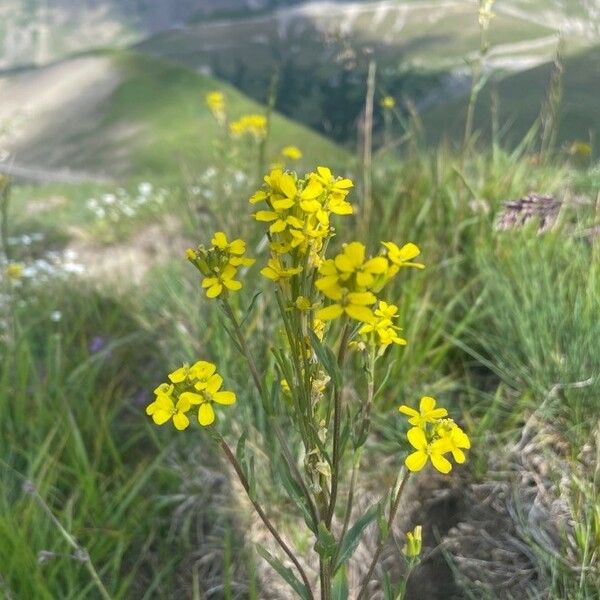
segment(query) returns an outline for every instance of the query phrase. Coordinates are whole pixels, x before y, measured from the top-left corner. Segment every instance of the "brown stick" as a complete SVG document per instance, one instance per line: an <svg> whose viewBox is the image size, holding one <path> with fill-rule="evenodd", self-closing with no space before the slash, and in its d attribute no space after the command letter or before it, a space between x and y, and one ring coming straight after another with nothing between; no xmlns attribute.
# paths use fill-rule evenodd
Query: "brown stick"
<svg viewBox="0 0 600 600"><path fill-rule="evenodd" d="M250 494L250 486L248 481L235 456L226 442L217 434L219 438L220 444L228 460L234 469L251 503L264 524L282 549L292 562L298 571L302 579L308 593L309 599L314 600L312 590L306 574L298 560L288 545L282 538L257 501L252 498Z"/></svg>

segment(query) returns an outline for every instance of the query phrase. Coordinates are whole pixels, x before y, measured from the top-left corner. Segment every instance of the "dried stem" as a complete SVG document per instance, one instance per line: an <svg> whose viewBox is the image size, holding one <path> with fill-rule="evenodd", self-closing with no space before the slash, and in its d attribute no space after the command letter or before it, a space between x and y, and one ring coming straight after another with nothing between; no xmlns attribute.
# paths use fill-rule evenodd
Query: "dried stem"
<svg viewBox="0 0 600 600"><path fill-rule="evenodd" d="M260 518L281 548L292 562L296 568L306 588L309 599L314 600L314 598L308 578L302 566L299 562L294 553L278 532L260 505L252 496L250 492L250 485L241 467L232 451L220 434L216 433L217 438L226 457L234 469L249 499Z"/></svg>

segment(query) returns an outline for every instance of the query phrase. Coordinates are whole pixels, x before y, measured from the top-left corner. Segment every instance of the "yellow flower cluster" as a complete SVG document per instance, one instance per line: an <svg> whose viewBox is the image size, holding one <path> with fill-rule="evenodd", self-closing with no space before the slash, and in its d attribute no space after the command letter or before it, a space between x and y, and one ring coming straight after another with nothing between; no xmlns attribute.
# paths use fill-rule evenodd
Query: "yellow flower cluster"
<svg viewBox="0 0 600 600"><path fill-rule="evenodd" d="M244 115L237 120L230 123L229 128L230 134L235 137L239 137L247 134L253 136L258 142L267 136L267 119L264 115L256 114L247 114L249 115Z"/></svg>
<svg viewBox="0 0 600 600"><path fill-rule="evenodd" d="M281 151L281 156L290 160L298 160L302 158L302 153L300 149L295 146L291 145L283 148Z"/></svg>
<svg viewBox="0 0 600 600"><path fill-rule="evenodd" d="M230 242L223 231L215 233L211 241L212 245L209 249L201 245L196 249L189 248L186 252L188 260L204 275L202 286L206 291L207 297L214 298L232 291L239 291L242 287L241 281L235 279L239 267L252 265L256 260L245 256L246 250L246 243L241 239L236 239Z"/></svg>
<svg viewBox="0 0 600 600"><path fill-rule="evenodd" d="M280 169L273 169L264 179L265 185L250 198L251 204L266 203L266 208L253 214L255 219L269 224L270 247L277 261L280 255L289 253L304 254L309 253L313 261L322 248L324 239L331 234L330 214L345 215L352 214L353 208L346 198L353 184L349 179L335 177L327 167L318 167L317 171L310 173L303 179L298 179L295 173L284 172Z"/></svg>
<svg viewBox="0 0 600 600"><path fill-rule="evenodd" d="M401 267L412 267L423 268L423 264L411 262L420 252L417 246L411 243L398 247L394 242L383 242L386 254L366 259L366 247L361 242L353 242L345 245L341 253L334 258L324 261L319 268L320 277L316 282L316 287L328 298L335 302L317 312L317 317L324 320L335 319L345 314L351 318L374 326L378 323L383 339L396 343L403 343L397 335L391 320L396 314L398 308L384 303L379 307L379 314L375 314L371 308L378 300L375 294L391 279L395 276ZM373 330L363 328L363 333L368 333Z"/></svg>
<svg viewBox="0 0 600 600"><path fill-rule="evenodd" d="M236 402L236 396L234 392L221 390L223 379L216 371L216 364L201 360L190 366L186 364L169 374L169 382L160 384L154 391L156 397L154 401L146 407L146 413L151 416L155 424L162 425L172 420L175 428L179 430L184 430L191 424L187 414L197 406L197 418L200 425L205 426L211 425L215 420L215 413L212 404L230 405Z"/></svg>
<svg viewBox="0 0 600 600"><path fill-rule="evenodd" d="M225 97L223 93L219 91L212 91L206 95L205 100L208 107L211 112L217 121L221 122L224 121L226 108Z"/></svg>
<svg viewBox="0 0 600 600"><path fill-rule="evenodd" d="M470 449L470 441L468 435L451 419L447 417L447 410L443 408L436 408L436 400L426 396L420 399L419 411L403 404L398 411L408 416L408 422L413 426L407 433L408 440L415 450L405 460L406 467L412 472L421 471L430 460L435 469L445 474L450 473L453 464L446 458L445 454L451 454L456 463L461 464L465 461L464 449Z"/></svg>
<svg viewBox="0 0 600 600"><path fill-rule="evenodd" d="M358 333L364 338L371 338L375 344L383 350L391 344L406 345L408 342L397 334L402 329L396 326L393 321L397 318L398 308L396 305L387 303L380 300L377 308L374 312L374 319L370 322L366 323L359 329Z"/></svg>

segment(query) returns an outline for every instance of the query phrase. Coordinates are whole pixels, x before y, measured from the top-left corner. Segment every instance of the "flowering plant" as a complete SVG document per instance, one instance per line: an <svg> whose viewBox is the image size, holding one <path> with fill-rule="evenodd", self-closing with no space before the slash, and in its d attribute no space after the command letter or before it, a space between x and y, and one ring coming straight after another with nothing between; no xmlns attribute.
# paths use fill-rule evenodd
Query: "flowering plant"
<svg viewBox="0 0 600 600"><path fill-rule="evenodd" d="M242 435L234 452L215 425L215 408L236 402L236 394L222 390L223 382L215 364L204 360L178 368L155 391L156 398L146 410L158 426L171 421L178 431L190 426L189 414L196 412L198 423L209 430L235 471L258 514L279 545L293 569L264 549L260 552L301 598L314 599L317 579L321 598L349 597L346 579L347 565L367 526L377 521L380 541L354 597L367 599L374 570L398 510L410 474L425 468L428 462L442 474L452 470L451 458L461 464L470 445L468 436L431 397L423 396L418 409L403 405L398 409L409 419L404 467L399 464L396 482L372 508L352 522L353 501L363 453L370 428L379 365L390 347L406 345L397 321L398 307L385 298L385 287L406 268L424 269L424 265L415 261L421 252L414 243L382 242L376 254L370 257L364 244L356 240L342 245L337 253L329 254L327 249L335 233L334 220L354 214L348 198L353 185L352 180L335 176L329 168L321 166L301 179L296 173L276 168L264 177L264 184L250 197L254 219L263 226L270 253L260 272L267 281L277 307L283 342L272 342L276 378L262 372L256 364L231 297L244 289L243 271L256 261L246 256L247 244L241 239L230 240L224 232L215 232L210 245L187 250L187 258L202 275L201 286L208 298L221 304L237 347L243 355L284 459L283 487L298 510L314 542L315 563L319 565L317 578L269 517L258 490L256 475L245 449L246 434ZM351 377L346 364L349 353L355 351L362 366L358 378L364 378L365 394L361 402L351 401L345 392ZM418 525L407 537L405 556L410 571L421 553L421 529ZM281 429L282 414L292 430ZM393 598L402 597L403 584Z"/></svg>

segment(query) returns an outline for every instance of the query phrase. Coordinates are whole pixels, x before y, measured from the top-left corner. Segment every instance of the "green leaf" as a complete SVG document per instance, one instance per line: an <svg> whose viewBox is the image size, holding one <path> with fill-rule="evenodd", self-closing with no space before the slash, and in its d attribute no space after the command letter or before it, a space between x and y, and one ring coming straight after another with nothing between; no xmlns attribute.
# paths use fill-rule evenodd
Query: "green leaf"
<svg viewBox="0 0 600 600"><path fill-rule="evenodd" d="M301 486L293 476L286 461L282 460L278 466L278 472L282 483L288 495L292 500L300 511L309 529L317 534L317 526L309 509L308 502Z"/></svg>
<svg viewBox="0 0 600 600"><path fill-rule="evenodd" d="M257 551L262 558L266 560L277 573L289 584L299 597L304 600L308 600L308 591L303 583L299 580L291 569L287 567L278 559L272 555L265 548L258 544L257 545Z"/></svg>
<svg viewBox="0 0 600 600"><path fill-rule="evenodd" d="M336 388L341 388L342 384L342 374L337 363L337 359L332 350L321 342L313 331L309 329L309 334L311 339L311 343L319 360L331 378Z"/></svg>
<svg viewBox="0 0 600 600"><path fill-rule="evenodd" d="M240 322L240 327L243 326L253 310L257 300L262 293L263 292L259 291L254 294L254 295L249 304L245 314Z"/></svg>
<svg viewBox="0 0 600 600"><path fill-rule="evenodd" d="M379 512L380 502L371 507L360 517L348 531L341 543L339 552L334 567L334 573L349 560L359 544L362 534L368 525L375 520Z"/></svg>
<svg viewBox="0 0 600 600"><path fill-rule="evenodd" d="M244 430L237 443L236 448L236 457L238 462L244 471L244 474L248 479L247 459L245 446L247 438L247 432L248 431Z"/></svg>
<svg viewBox="0 0 600 600"><path fill-rule="evenodd" d="M349 592L347 580L347 570L345 566L343 568L339 569L333 579L332 584L332 593L331 600L348 600L349 596Z"/></svg>
<svg viewBox="0 0 600 600"><path fill-rule="evenodd" d="M336 539L326 526L324 522L321 521L318 526L317 539L315 545L316 552L324 559L332 558L337 548Z"/></svg>
<svg viewBox="0 0 600 600"><path fill-rule="evenodd" d="M382 542L386 540L389 534L389 528L387 518L386 519L384 508L383 509L384 504L380 503L378 506L377 520L380 538Z"/></svg>

